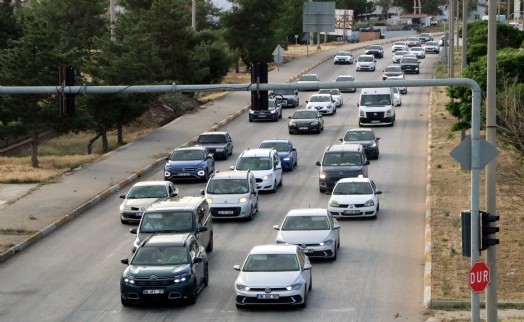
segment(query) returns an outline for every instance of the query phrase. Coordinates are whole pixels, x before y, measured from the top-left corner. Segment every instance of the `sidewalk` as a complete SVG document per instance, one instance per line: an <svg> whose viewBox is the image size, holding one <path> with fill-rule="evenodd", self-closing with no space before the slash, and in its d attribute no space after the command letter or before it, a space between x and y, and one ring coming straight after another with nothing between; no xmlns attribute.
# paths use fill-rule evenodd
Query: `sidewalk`
<svg viewBox="0 0 524 322"><path fill-rule="evenodd" d="M249 92L231 92L219 99L202 105L196 113L185 115L158 129L130 143L104 155L100 161L85 166L61 177L56 182L42 185L0 185L0 263L49 234L108 197L113 195L132 182L137 181L142 174L150 171L164 164L163 156L179 146L190 145L194 137L207 130L215 130L230 122L249 109L250 97ZM309 56L296 59L279 67L269 73L269 83L282 83L294 81L298 76L331 59L337 51L346 49L351 50L365 47L367 43L344 45L323 51L311 50ZM29 232L33 235L10 234L9 231ZM385 39L376 42L386 44L395 39Z"/></svg>

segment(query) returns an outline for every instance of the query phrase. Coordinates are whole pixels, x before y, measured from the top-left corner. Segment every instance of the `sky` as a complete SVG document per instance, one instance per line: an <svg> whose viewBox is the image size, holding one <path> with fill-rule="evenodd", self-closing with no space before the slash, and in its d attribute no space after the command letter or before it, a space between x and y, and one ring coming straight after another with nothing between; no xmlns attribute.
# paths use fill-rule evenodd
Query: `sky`
<svg viewBox="0 0 524 322"><path fill-rule="evenodd" d="M229 1L225 0L212 0L213 3L216 7L221 8L226 10L230 8L231 7L231 3Z"/></svg>

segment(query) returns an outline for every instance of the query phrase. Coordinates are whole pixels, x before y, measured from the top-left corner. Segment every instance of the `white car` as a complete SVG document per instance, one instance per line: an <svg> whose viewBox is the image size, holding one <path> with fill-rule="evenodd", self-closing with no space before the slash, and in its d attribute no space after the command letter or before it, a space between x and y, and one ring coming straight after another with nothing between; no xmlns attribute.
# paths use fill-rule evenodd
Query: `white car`
<svg viewBox="0 0 524 322"><path fill-rule="evenodd" d="M402 76L389 76L384 80L387 81L392 81L401 80L405 80L404 75L400 75ZM398 91L402 94L407 94L407 87L398 87L397 85Z"/></svg>
<svg viewBox="0 0 524 322"><path fill-rule="evenodd" d="M339 51L334 57L334 64L353 64L353 60L354 60L352 55L351 52L347 51Z"/></svg>
<svg viewBox="0 0 524 322"><path fill-rule="evenodd" d="M422 47L414 47L410 48L410 53L414 54L417 58L425 58L425 49Z"/></svg>
<svg viewBox="0 0 524 322"><path fill-rule="evenodd" d="M376 218L380 208L378 195L382 194L382 192L378 190L374 182L368 178L343 178L338 181L334 188L328 204L328 210L331 215L337 217L367 217Z"/></svg>
<svg viewBox="0 0 524 322"><path fill-rule="evenodd" d="M433 53L437 54L440 52L440 48L437 41L429 41L425 43L424 48L425 53Z"/></svg>
<svg viewBox="0 0 524 322"><path fill-rule="evenodd" d="M400 62L404 55L409 54L409 51L405 50L401 50L403 51L398 51L393 54L392 61L394 63L400 63Z"/></svg>
<svg viewBox="0 0 524 322"><path fill-rule="evenodd" d="M340 75L336 77L335 82L348 82L355 81L355 77L351 75ZM344 89L339 89L341 93L342 92L356 92L356 88L342 88Z"/></svg>
<svg viewBox="0 0 524 322"><path fill-rule="evenodd" d="M320 82L318 75L316 74L304 74L300 76L297 81L298 84L310 84L317 85L318 87L319 80ZM316 88L312 88L310 89L306 89L302 91L305 91L316 90Z"/></svg>
<svg viewBox="0 0 524 322"><path fill-rule="evenodd" d="M121 223L125 224L132 223L139 223L143 213L149 205L162 198L177 196L179 192L177 187L171 181L142 181L134 184L126 195L120 195L120 198L124 199L120 206L120 215Z"/></svg>
<svg viewBox="0 0 524 322"><path fill-rule="evenodd" d="M256 179L257 187L257 191L265 191L276 192L278 187L283 185L282 167L278 152L276 149L268 148L259 148L257 149L246 149L239 156L235 165L230 167L231 170L248 170L253 173Z"/></svg>
<svg viewBox="0 0 524 322"><path fill-rule="evenodd" d="M399 42L395 42L392 46L392 52L396 52L400 50L405 50L405 48L409 47L407 46L407 42L403 41L397 41Z"/></svg>
<svg viewBox="0 0 524 322"><path fill-rule="evenodd" d="M408 47L419 46L423 45L422 44L421 40L417 37L410 37L412 38L408 38L407 43Z"/></svg>
<svg viewBox="0 0 524 322"><path fill-rule="evenodd" d="M336 109L335 100L331 94L313 94L306 102L306 109L314 109L318 110L320 114L327 115L333 115L336 113Z"/></svg>
<svg viewBox="0 0 524 322"><path fill-rule="evenodd" d="M356 63L356 71L361 71L366 70L371 71L375 71L376 65L376 60L374 55L360 55Z"/></svg>
<svg viewBox="0 0 524 322"><path fill-rule="evenodd" d="M392 87L393 93L393 102L394 106L400 106L402 105L401 98L401 94L398 88L399 87Z"/></svg>
<svg viewBox="0 0 524 322"><path fill-rule="evenodd" d="M327 258L335 261L337 257L337 250L340 246L340 226L336 219L331 216L325 208L305 208L303 209L293 209L288 212L281 225L275 225L273 228L278 231L276 239L276 244L291 244L300 246L306 255L310 258Z"/></svg>
<svg viewBox="0 0 524 322"><path fill-rule="evenodd" d="M339 89L320 89L318 93L321 94L331 94L331 96L335 99L335 103L336 107L340 107L344 104L343 97Z"/></svg>
<svg viewBox="0 0 524 322"><path fill-rule="evenodd" d="M233 266L239 273L234 283L235 297L236 308L242 308L251 305L296 305L304 307L307 305L307 297L309 292L312 288L312 266L308 258L299 246L293 245L273 245L260 245L253 247L242 265L235 265Z"/></svg>

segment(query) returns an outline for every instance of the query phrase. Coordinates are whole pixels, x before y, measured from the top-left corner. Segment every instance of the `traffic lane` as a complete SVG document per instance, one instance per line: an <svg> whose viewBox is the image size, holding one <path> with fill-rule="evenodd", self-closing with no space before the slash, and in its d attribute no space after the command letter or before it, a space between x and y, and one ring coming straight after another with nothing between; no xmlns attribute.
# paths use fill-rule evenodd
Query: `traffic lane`
<svg viewBox="0 0 524 322"><path fill-rule="evenodd" d="M41 250L33 247L24 269L11 269L8 276L16 276L18 271L28 272L40 256L39 251L44 254L39 278L29 279L29 283L16 286L8 285L7 293L23 294L29 284L32 290L44 290L46 297L20 297L15 300L21 305L9 305L15 302L1 296L2 307L11 307L6 317L16 316L15 320L24 320L25 316L37 317L26 312L27 304L35 308L35 312L47 312L49 320L66 320L73 318L89 317L85 320L120 320L126 318L156 319L162 316L176 317L180 314L198 317L203 315L211 318L218 314L228 316L233 320L242 320L246 316L234 308L233 283L237 273L230 266L242 262L250 248L256 244L273 242L276 232L270 227L279 223L288 209L303 206L326 206L329 196L318 193L318 168L313 164L320 157L325 146L337 139L347 126L345 118L338 114L331 119L327 134L290 136L298 147L301 155L300 164L296 171L285 174L283 189L275 194L261 194L261 212L252 223L228 222L215 224L216 252L210 253L211 285L204 290L196 306L188 307L154 309L122 310L119 301L118 279L124 268L119 262L120 257L128 256L134 236L126 232L129 227L119 224L117 211L120 199L114 198L111 205L103 203L93 213L81 217L65 229L55 233L57 241L51 236L42 242L50 244ZM346 276L352 279L359 278L364 284L366 280L378 278L367 274L374 265L369 263L356 272L347 272L342 259L332 264L315 263L314 290L311 294L309 309L289 312L308 321L321 318L327 313L342 318L349 312L356 314L366 310L374 314L381 314L380 308L385 305L357 306L353 303L365 303L362 298L357 299L349 306L331 306L331 302L318 298L314 293L342 294L341 298L346 298L352 291L340 286L332 275L323 273L328 267L338 270L336 276ZM227 128L234 136L236 153L240 153L237 147L248 147L270 135L286 136L287 127L279 123L260 124L256 131L246 122L232 122ZM347 227L349 236L343 235L340 259L344 258L345 252L354 249L366 249L366 244L354 239L353 221L342 221L343 229ZM80 254L91 259L99 259L105 263L99 273L99 278L92 277L90 271L90 261L72 261ZM367 221L363 221L363 227L355 231L367 236L386 236L390 228L384 227L385 231L372 230ZM76 285L70 288L57 284L53 290L40 283L56 280L58 275ZM379 185L387 186L383 173L377 168L376 175L373 166L381 164L382 159L372 163L370 174L379 177ZM279 318L283 312L267 313L263 310L254 309L258 319ZM187 194L196 194L203 184L185 184ZM395 128L377 128L391 135L393 142L403 142L403 138L394 138ZM69 259L58 262L45 260L52 257L55 252ZM363 259L348 256L348 259L359 262ZM98 238L95 232L103 232L104 239ZM69 243L69 240L81 240L81 243ZM395 199L385 194L383 200ZM379 168L396 173L396 169ZM349 114L356 111L341 109ZM95 223L93 229L84 229ZM54 249L53 255L45 249ZM14 280L23 280L22 275ZM255 135L249 139L247 133ZM72 294L77 290L83 294ZM317 303L316 310L311 302ZM379 217L378 223L385 222ZM408 223L403 232L412 224ZM16 261L22 260L24 253ZM65 295L68 301L61 299ZM386 314L385 319L391 316Z"/></svg>

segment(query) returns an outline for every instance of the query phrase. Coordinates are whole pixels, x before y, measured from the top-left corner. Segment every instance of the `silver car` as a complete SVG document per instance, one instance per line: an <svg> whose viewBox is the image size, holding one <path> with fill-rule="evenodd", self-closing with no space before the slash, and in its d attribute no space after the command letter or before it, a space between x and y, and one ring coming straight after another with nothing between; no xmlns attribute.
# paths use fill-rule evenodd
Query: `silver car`
<svg viewBox="0 0 524 322"><path fill-rule="evenodd" d="M139 223L143 213L150 204L162 198L177 196L179 192L177 187L171 181L142 181L134 184L126 195L120 195L120 199L124 199L120 206L120 215L121 223L125 224L132 223Z"/></svg>
<svg viewBox="0 0 524 322"><path fill-rule="evenodd" d="M305 208L303 209L294 209L289 211L280 226L276 225L274 227L278 232L276 239L276 244L292 244L300 246L306 255L311 258L328 258L334 260L337 258L337 250L340 246L340 226L336 219L331 216L326 209L318 208Z"/></svg>
<svg viewBox="0 0 524 322"><path fill-rule="evenodd" d="M236 308L242 308L249 305L296 305L304 307L307 305L307 296L312 287L312 266L308 258L304 253L301 248L295 245L276 245L261 245L253 247L242 265L235 265L234 269L240 272L234 284Z"/></svg>

